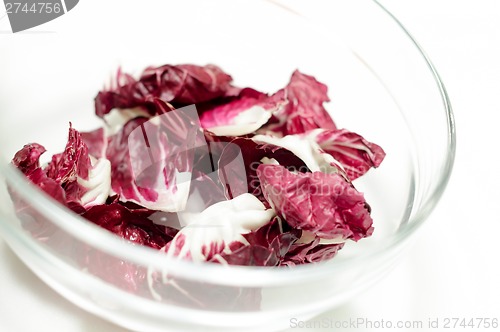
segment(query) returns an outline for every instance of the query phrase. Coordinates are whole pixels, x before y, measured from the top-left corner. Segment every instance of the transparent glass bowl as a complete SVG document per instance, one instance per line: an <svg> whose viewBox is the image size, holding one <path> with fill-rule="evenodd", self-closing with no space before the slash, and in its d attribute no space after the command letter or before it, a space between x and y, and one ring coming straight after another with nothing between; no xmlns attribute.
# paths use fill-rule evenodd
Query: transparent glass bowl
<svg viewBox="0 0 500 332"><path fill-rule="evenodd" d="M190 1L141 1L141 9L131 3L109 1L96 7L82 2L66 29L55 33L4 35L0 44L0 109L0 232L13 251L47 284L80 307L129 329L144 331L192 330L243 331L286 329L291 317L304 320L342 303L378 280L391 268L438 201L447 183L454 160L455 136L452 111L444 87L431 63L418 45L397 20L375 1L325 1L314 5L325 7L311 14L305 1L297 1L285 6L276 1ZM48 148L47 156L63 149L69 120L78 130L90 130L100 124L93 114L93 97L119 65L126 71L137 73L148 65L159 65L165 63L215 63L233 76L237 85L255 87L264 91L274 91L285 85L292 71L297 68L327 84L332 101L326 106L338 125L359 133L386 149L387 157L379 169L373 170L354 183L372 206L375 231L373 237L346 245L333 260L318 264L285 268L228 267L170 260L152 249L131 245L71 213L33 186L9 164L14 153L28 142L38 142ZM21 197L30 207L29 212L19 216L15 214L7 187Z"/></svg>

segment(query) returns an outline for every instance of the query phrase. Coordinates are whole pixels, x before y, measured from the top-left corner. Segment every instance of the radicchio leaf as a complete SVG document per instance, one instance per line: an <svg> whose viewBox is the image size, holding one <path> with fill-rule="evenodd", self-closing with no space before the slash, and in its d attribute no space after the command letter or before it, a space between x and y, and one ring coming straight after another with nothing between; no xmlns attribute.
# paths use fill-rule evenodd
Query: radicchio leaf
<svg viewBox="0 0 500 332"><path fill-rule="evenodd" d="M314 233L318 237L326 239L338 239L342 241L349 239L356 241L372 234L373 230L369 207L365 201L363 195L359 192L339 174L328 174L320 172L306 173L292 173L282 166L276 165L260 165L257 169L257 175L260 181L264 195L276 212L283 217L290 226Z"/></svg>
<svg viewBox="0 0 500 332"><path fill-rule="evenodd" d="M192 123L197 116L196 109L185 108L172 111L168 105L159 99L154 99L155 107L161 115L151 119L141 117L135 118L126 123L118 133L110 137L107 152L107 157L110 161L112 166L112 189L120 196L120 200L134 202L150 209L174 212L184 210L188 197L196 140L201 133L199 124Z"/></svg>
<svg viewBox="0 0 500 332"><path fill-rule="evenodd" d="M83 217L95 224L136 245L148 246L154 249L160 249L175 236L178 230L160 223L168 223L167 219L176 218L175 214L149 210L136 206L127 207L116 200L117 197L112 197L107 204L92 207L84 213ZM81 259L80 266L91 273L118 287L137 294L149 294L148 277L148 271L147 267L127 261L93 248L89 247L84 249L80 255Z"/></svg>
<svg viewBox="0 0 500 332"><path fill-rule="evenodd" d="M70 125L68 140L65 149L62 153L53 156L45 171L48 177L52 179L64 189L66 196L66 205L76 211L81 211L95 205L103 204L109 195L111 184L111 167L109 162L106 158L95 159L89 155L87 146L84 142L80 133Z"/></svg>
<svg viewBox="0 0 500 332"><path fill-rule="evenodd" d="M27 178L33 184L42 190L56 201L73 209L78 213L83 209L80 204L70 205L67 201L66 193L59 183L47 176L46 172L41 168L39 160L40 156L47 150L39 144L33 143L24 146L21 150L17 152L11 163L20 170ZM14 204L15 210L23 228L39 240L53 247L62 248L66 251L68 246L67 235L58 228L27 201L13 189L9 185L8 190Z"/></svg>
<svg viewBox="0 0 500 332"><path fill-rule="evenodd" d="M187 225L179 231L172 241L167 244L163 249L169 256L186 259L198 262L210 260L216 255L230 250L229 245L236 241L244 243L246 242L243 235L264 225L270 221L275 214L272 209L266 209L263 203L254 196L247 193L234 198L231 200L219 202L209 207L200 213L179 213L179 217L182 223Z"/></svg>
<svg viewBox="0 0 500 332"><path fill-rule="evenodd" d="M201 212L209 206L221 201L229 199L225 196L225 185L228 182L222 182L219 177L218 166L218 161L223 150L229 143L223 141L218 137L207 131L203 131L196 139L194 153L190 191L185 210L189 212ZM244 173L243 161L236 159L233 162L237 162L236 167L240 167Z"/></svg>
<svg viewBox="0 0 500 332"><path fill-rule="evenodd" d="M264 162L269 162L272 160L294 171L310 171L305 163L298 157L290 151L285 148L276 145L258 142L255 141L251 138L237 137L230 141L231 145L226 146L222 152L219 161L219 178L225 179L225 183L229 183L231 185L226 187L226 196L231 197L235 197L244 193L250 193L260 198L267 204L263 198L259 180L256 173L257 167ZM243 157L246 176L242 173L241 169L229 166L239 153Z"/></svg>
<svg viewBox="0 0 500 332"><path fill-rule="evenodd" d="M224 188L218 176L218 172L217 171L207 174L194 169L192 178L191 180L190 191L185 211L190 212L199 212L216 203L227 200L226 196L224 194Z"/></svg>
<svg viewBox="0 0 500 332"><path fill-rule="evenodd" d="M243 235L248 244L236 241L229 245L230 253L223 252L213 257L211 262L223 262L232 265L259 266L276 266L282 264L288 252L293 245L300 237L301 231L297 229L291 229L283 230L287 225L282 223L279 217L274 217L272 221L255 230Z"/></svg>
<svg viewBox="0 0 500 332"><path fill-rule="evenodd" d="M36 143L26 144L21 150L17 152L12 160L12 164L20 170L24 175L28 176L34 171L39 168L40 168L40 164L39 160L41 155L46 152L46 148L41 145Z"/></svg>
<svg viewBox="0 0 500 332"><path fill-rule="evenodd" d="M379 167L385 156L385 152L381 147L374 143L369 142L361 136L345 129L331 130L318 129L305 134L307 137L317 143L322 150L335 158L342 166L350 180L354 180L367 172L372 167Z"/></svg>
<svg viewBox="0 0 500 332"><path fill-rule="evenodd" d="M39 160L41 155L47 150L42 145L35 143L26 145L16 153L11 163L20 170L30 181L41 189L47 194L62 204L66 204L66 197L63 188L53 179L48 177L44 170L41 168ZM14 199L14 202L18 211L22 210L25 204L18 199ZM14 198L18 196L11 192L11 196Z"/></svg>
<svg viewBox="0 0 500 332"><path fill-rule="evenodd" d="M39 166L39 157L46 150L39 144L26 145L11 161L32 182L54 198L92 222L133 243L161 250L176 258L235 265L274 266L313 263L333 257L348 239L356 241L371 234L373 230L369 206L350 182L382 162L386 153L378 145L368 142L359 135L337 127L322 104L328 102L327 87L312 77L295 71L286 87L271 95L249 88L240 89L231 85L232 78L216 66L166 65L147 68L138 79L119 71L115 83L95 97L96 114L105 120L106 127L82 134L70 127L69 138L64 152L54 155L46 170ZM165 271L151 271L86 248L80 265L108 281L135 292L149 292L155 298L163 294L176 303L226 308L234 301L234 307L249 305L258 309L260 299L259 288L240 295L240 288L191 285L189 281L172 280ZM72 247L67 236L54 236L55 230L10 191L18 213L24 213L23 226L35 225L31 232L56 248ZM185 110L192 104L197 104L198 109Z"/></svg>
<svg viewBox="0 0 500 332"><path fill-rule="evenodd" d="M46 169L47 176L53 179L62 185L75 181L79 177L84 179L88 179L89 173L89 169L92 167L88 152L88 147L83 141L79 132L74 129L70 124L68 139L64 152L54 155L51 162L48 165Z"/></svg>
<svg viewBox="0 0 500 332"><path fill-rule="evenodd" d="M280 136L303 133L310 130L320 128L331 129L335 129L336 125L322 104L330 100L327 94L327 86L319 82L313 77L302 73L297 70L292 74L289 84L283 89L274 94L272 97L278 100L283 99L286 101L286 105L275 112L268 125L262 128L262 132L266 133L270 131Z"/></svg>
<svg viewBox="0 0 500 332"><path fill-rule="evenodd" d="M88 148L88 154L93 157L97 159L105 157L106 155L107 143L108 145L106 134L104 128L99 128L89 132L81 132L81 138L83 142Z"/></svg>
<svg viewBox="0 0 500 332"><path fill-rule="evenodd" d="M180 107L208 101L220 97L235 95L240 91L231 85L232 78L215 65L200 66L189 64L181 65L165 65L158 67L149 67L145 69L138 80L128 74L118 71L115 84L110 89L99 92L95 99L96 116L102 117L110 112L113 108L125 109L137 107L142 107L152 115L157 115L154 99L158 98L175 106Z"/></svg>
<svg viewBox="0 0 500 332"><path fill-rule="evenodd" d="M289 266L293 266L301 264L320 262L321 261L330 259L334 257L337 253L344 245L344 243L320 244L320 237L315 237L312 241L304 243L298 241L293 244L282 261L281 265Z"/></svg>
<svg viewBox="0 0 500 332"><path fill-rule="evenodd" d="M159 249L171 241L177 232L175 229L154 223L150 217L154 211L142 210L131 210L124 206L118 203L111 203L113 204L95 206L86 211L82 216L88 220L127 240L137 244L148 246L152 248Z"/></svg>
<svg viewBox="0 0 500 332"><path fill-rule="evenodd" d="M303 163L307 166L308 170L301 170L305 172L309 170L314 172L319 171L327 173L339 173L347 179L347 176L338 162L330 155L321 150L318 144L311 140L304 139L303 135L289 135L282 137L278 137L267 135L254 135L251 139L257 143L274 145L290 151L303 161Z"/></svg>
<svg viewBox="0 0 500 332"><path fill-rule="evenodd" d="M221 102L220 100L215 103L209 103L209 105L200 105L200 110L201 115L200 119L202 127L208 130L219 136L240 136L250 134L254 132L266 123L271 117L273 113L278 111L286 102L282 99L269 97L265 94L249 88L241 89L241 91L237 98L224 98Z"/></svg>
<svg viewBox="0 0 500 332"><path fill-rule="evenodd" d="M104 203L109 195L110 185L110 165L106 159L93 159L89 156L87 147L78 131L70 126L68 140L64 152L54 155L51 161L45 169L41 168L39 162L40 155L45 152L45 148L38 144L27 145L16 154L12 163L25 174L29 180L58 201L78 213L83 213L88 207Z"/></svg>

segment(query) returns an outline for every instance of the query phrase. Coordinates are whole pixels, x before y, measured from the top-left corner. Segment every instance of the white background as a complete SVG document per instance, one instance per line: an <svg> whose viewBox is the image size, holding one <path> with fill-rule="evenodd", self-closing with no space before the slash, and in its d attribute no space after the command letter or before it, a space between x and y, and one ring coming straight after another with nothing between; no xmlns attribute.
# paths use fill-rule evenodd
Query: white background
<svg viewBox="0 0 500 332"><path fill-rule="evenodd" d="M393 12L421 44L437 68L447 88L455 114L458 134L456 162L450 183L440 203L420 233L415 244L398 265L383 281L345 305L316 318L316 323L364 318L373 322L422 321L424 329L399 329L405 331L427 331L428 321L438 319L442 327L446 318L500 318L500 210L500 175L500 136L497 131L500 126L500 1L490 0L381 0L380 2ZM0 238L0 331L64 331L69 332L92 331L125 331L75 307L39 281L15 256ZM475 331L484 329L460 327L454 330ZM290 330L311 331L326 329L296 328ZM362 331L358 328L340 331Z"/></svg>

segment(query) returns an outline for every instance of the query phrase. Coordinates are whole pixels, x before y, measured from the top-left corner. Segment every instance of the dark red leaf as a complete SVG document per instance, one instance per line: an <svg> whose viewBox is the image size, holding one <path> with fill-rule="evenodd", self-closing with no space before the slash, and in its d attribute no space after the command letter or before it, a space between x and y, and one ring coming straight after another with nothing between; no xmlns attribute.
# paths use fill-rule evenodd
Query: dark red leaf
<svg viewBox="0 0 500 332"><path fill-rule="evenodd" d="M138 81L130 75L118 71L115 86L99 92L95 99L95 108L97 116L102 117L115 108L126 108L143 107L152 115L157 115L157 109L154 104L154 99L158 98L177 107L206 102L219 97L235 95L240 91L231 85L232 78L215 65L200 66L188 64L182 65L165 65L158 67L150 67L144 70Z"/></svg>
<svg viewBox="0 0 500 332"><path fill-rule="evenodd" d="M260 180L264 196L274 208L292 227L312 232L319 237L327 239L337 239L341 240L352 239L356 241L372 234L373 230L369 207L365 201L363 195L359 192L339 174L328 174L320 172L306 173L292 173L282 166L276 165L260 165L257 170L257 175Z"/></svg>

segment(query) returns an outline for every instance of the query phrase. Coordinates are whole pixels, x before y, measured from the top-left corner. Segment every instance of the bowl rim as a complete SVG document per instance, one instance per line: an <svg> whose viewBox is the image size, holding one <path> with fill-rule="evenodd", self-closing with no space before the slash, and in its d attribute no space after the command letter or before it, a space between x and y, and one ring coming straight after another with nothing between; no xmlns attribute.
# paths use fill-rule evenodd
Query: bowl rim
<svg viewBox="0 0 500 332"><path fill-rule="evenodd" d="M377 0L371 0L396 23L414 45L427 65L439 91L447 121L447 142L448 152L440 171L440 177L432 192L427 196L417 213L411 216L411 222L399 231L391 236L381 245L377 245L375 249L341 261L332 260L313 264L297 265L293 269L285 268L234 266L230 268L217 264L196 263L170 258L157 250L143 246L129 245L122 239L79 216L64 206L60 205L38 188L30 183L13 165L0 163L0 169L10 186L30 198L30 203L52 222L72 236L104 252L117 257L123 257L135 263L149 266L155 269L166 271L166 265L170 273L180 278L216 284L246 287L258 287L278 285L284 285L309 281L330 275L339 269L347 269L355 265L360 261L380 259L401 245L421 227L438 202L446 187L451 175L455 158L456 144L456 133L454 117L451 104L445 87L434 65L416 40L395 16L391 13ZM23 234L22 239L28 246L37 247L27 234ZM272 0L265 1L277 5ZM291 9L296 15L300 15Z"/></svg>

